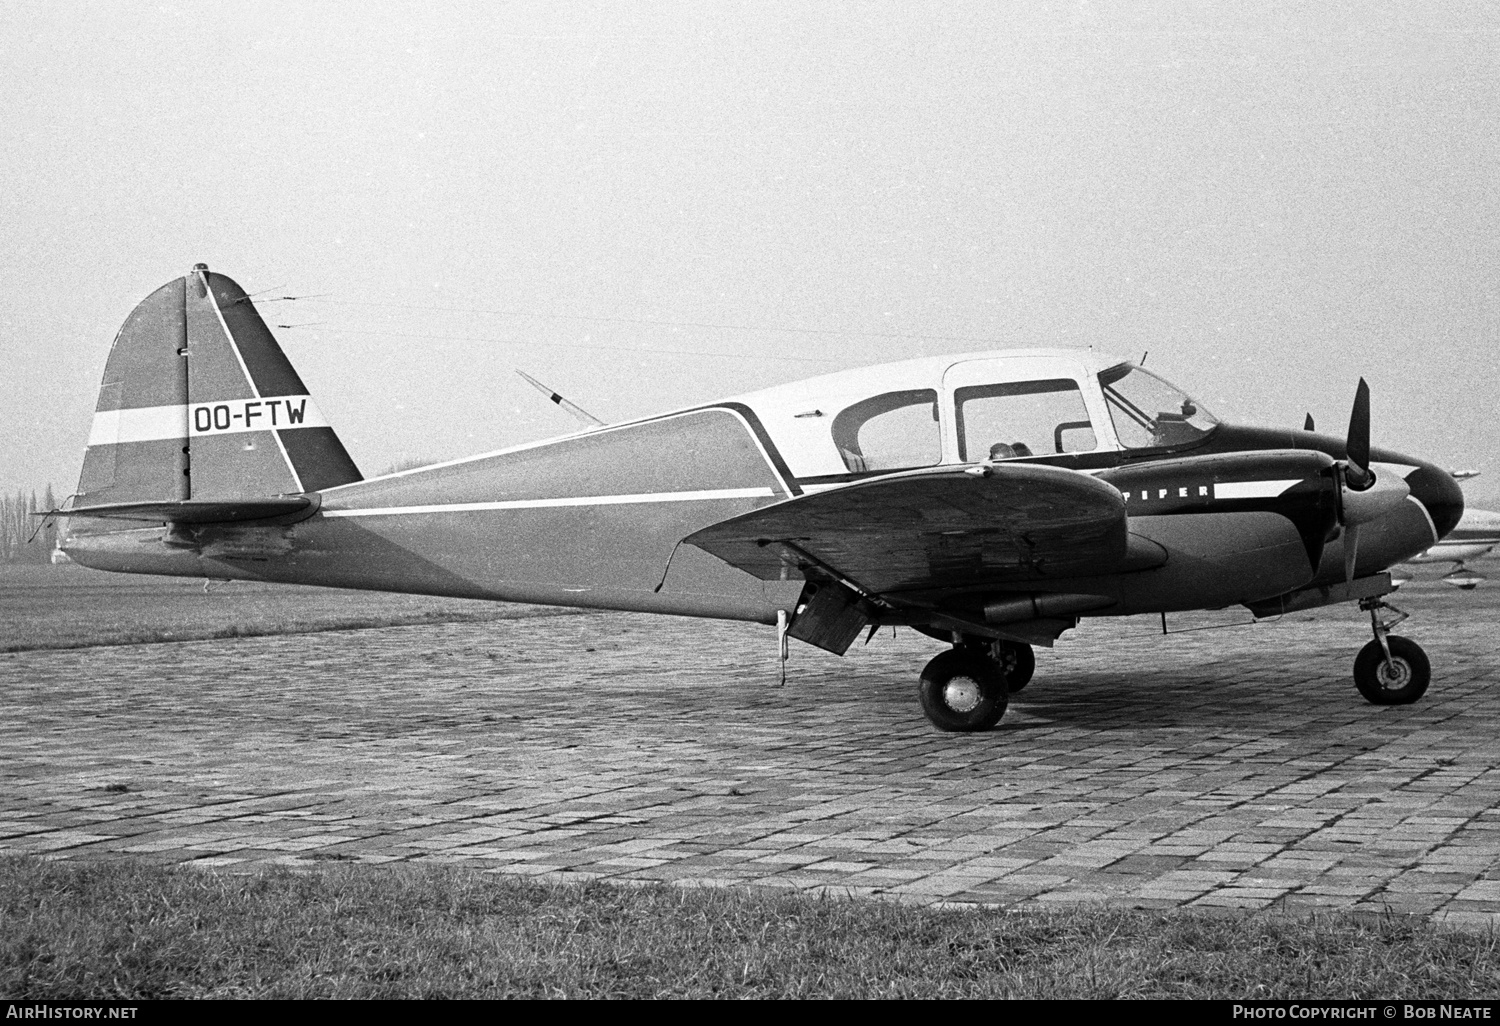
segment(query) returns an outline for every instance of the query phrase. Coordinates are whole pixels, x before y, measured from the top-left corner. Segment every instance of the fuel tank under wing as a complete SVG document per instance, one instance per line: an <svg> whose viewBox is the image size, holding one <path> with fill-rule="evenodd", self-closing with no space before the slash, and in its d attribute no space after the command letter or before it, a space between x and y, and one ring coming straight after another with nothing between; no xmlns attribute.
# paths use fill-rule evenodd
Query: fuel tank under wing
<svg viewBox="0 0 1500 1026"><path fill-rule="evenodd" d="M931 468L898 473L792 499L725 520L687 536L686 541L765 581L836 576L871 594L959 589L990 584L1002 587L1049 578L1090 576L1120 571L1127 564L1128 535L1124 500L1117 488L1077 471L1039 465L1006 464Z"/></svg>

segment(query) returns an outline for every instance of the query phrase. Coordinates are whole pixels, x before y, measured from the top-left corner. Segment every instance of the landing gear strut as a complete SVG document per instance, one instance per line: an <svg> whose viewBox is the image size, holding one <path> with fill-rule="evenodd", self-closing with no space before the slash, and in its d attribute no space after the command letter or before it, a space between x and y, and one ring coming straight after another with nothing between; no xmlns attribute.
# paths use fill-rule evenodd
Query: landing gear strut
<svg viewBox="0 0 1500 1026"><path fill-rule="evenodd" d="M1413 703L1424 694L1430 682L1430 664L1424 651L1420 646L1406 638L1390 634L1391 629L1406 619L1409 615L1377 598L1362 599L1359 606L1370 613L1375 640L1365 645L1356 658L1354 672L1355 685L1366 700L1376 705L1399 705ZM1398 615L1388 621L1382 621L1380 614L1381 609L1387 609Z"/></svg>

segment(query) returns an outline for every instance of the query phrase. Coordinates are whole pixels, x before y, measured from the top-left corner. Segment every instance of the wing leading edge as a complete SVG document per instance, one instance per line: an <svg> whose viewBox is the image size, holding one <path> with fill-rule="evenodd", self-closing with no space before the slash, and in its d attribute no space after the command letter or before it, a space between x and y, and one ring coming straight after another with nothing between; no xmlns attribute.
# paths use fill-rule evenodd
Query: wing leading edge
<svg viewBox="0 0 1500 1026"><path fill-rule="evenodd" d="M1081 472L1039 465L1009 464L993 466L931 468L889 475L824 492L801 496L717 523L683 539L762 580L841 579L869 595L900 597L984 587L1012 588L1033 581L1108 573L1125 563L1128 545L1125 506L1118 489Z"/></svg>

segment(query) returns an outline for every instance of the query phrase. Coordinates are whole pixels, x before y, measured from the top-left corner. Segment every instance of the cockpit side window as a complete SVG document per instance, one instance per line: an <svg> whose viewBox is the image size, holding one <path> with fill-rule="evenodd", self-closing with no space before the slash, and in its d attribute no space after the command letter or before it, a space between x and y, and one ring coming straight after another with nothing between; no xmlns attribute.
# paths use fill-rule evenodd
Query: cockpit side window
<svg viewBox="0 0 1500 1026"><path fill-rule="evenodd" d="M1098 443L1078 384L1070 379L1043 380L969 386L956 389L959 456L964 462L1093 451Z"/></svg>
<svg viewBox="0 0 1500 1026"><path fill-rule="evenodd" d="M1203 407L1169 383L1130 363L1122 363L1100 373L1099 380L1117 436L1126 449L1178 448L1194 444L1207 436L1218 424L1217 419Z"/></svg>
<svg viewBox="0 0 1500 1026"><path fill-rule="evenodd" d="M941 461L941 439L936 390L921 389L885 393L856 403L842 410L831 424L832 437L848 470L852 472L897 470L935 465Z"/></svg>

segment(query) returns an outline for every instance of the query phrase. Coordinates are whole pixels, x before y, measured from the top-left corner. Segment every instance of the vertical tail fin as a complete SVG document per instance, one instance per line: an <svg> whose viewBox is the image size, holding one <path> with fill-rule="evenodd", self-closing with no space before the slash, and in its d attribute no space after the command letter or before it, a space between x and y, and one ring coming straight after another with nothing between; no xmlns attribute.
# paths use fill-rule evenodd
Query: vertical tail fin
<svg viewBox="0 0 1500 1026"><path fill-rule="evenodd" d="M189 274L159 288L136 307L118 333L108 359L78 489L76 505L240 499L312 492L360 480L360 473L243 290L234 281L199 264Z"/></svg>

